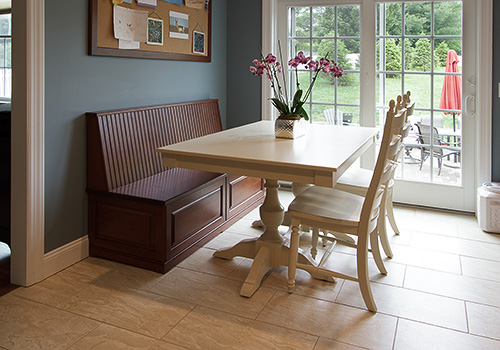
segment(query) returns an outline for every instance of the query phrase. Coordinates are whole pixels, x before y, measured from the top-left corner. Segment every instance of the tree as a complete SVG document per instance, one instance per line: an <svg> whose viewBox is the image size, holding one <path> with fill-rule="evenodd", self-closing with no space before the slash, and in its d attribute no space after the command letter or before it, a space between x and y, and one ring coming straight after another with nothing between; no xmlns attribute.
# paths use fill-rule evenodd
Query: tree
<svg viewBox="0 0 500 350"><path fill-rule="evenodd" d="M443 41L435 48L434 53L434 58L435 62L434 66L437 67L444 67L446 66L447 54L450 49L449 48L446 42L447 41Z"/></svg>
<svg viewBox="0 0 500 350"><path fill-rule="evenodd" d="M415 48L415 55L410 64L410 69L414 70L423 71L430 71L431 61L431 44L429 39L425 38L421 38L416 41Z"/></svg>
<svg viewBox="0 0 500 350"><path fill-rule="evenodd" d="M392 38L387 38L385 41L386 63L386 70L395 71L401 71L402 68L401 63L401 47L396 44L396 40Z"/></svg>
<svg viewBox="0 0 500 350"><path fill-rule="evenodd" d="M348 49L345 44L346 40L322 40L318 52L321 57L325 57L328 53L328 58L334 60L337 64L337 65L345 70L353 69L347 58L347 54L351 53ZM356 80L356 76L345 73L342 78L337 80L339 86L352 86ZM336 82L334 76L330 74L326 75L326 76L332 83ZM335 55L335 41L337 43L336 58Z"/></svg>

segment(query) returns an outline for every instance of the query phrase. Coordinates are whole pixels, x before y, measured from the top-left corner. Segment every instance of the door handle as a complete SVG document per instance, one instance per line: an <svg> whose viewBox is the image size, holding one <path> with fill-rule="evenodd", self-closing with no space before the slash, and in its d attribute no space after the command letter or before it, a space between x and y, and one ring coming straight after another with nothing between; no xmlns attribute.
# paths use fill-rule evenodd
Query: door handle
<svg viewBox="0 0 500 350"><path fill-rule="evenodd" d="M473 117L475 113L475 97L471 95L468 95L465 100L465 110L468 116Z"/></svg>

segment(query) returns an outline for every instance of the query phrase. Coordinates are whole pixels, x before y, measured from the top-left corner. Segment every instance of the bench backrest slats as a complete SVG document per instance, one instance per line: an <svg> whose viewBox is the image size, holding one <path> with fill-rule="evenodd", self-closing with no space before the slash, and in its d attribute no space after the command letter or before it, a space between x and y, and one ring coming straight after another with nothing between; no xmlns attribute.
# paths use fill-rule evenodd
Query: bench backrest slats
<svg viewBox="0 0 500 350"><path fill-rule="evenodd" d="M93 113L87 113L87 165L87 189L108 191L156 174L166 170L161 164L161 155L156 152L156 148L176 143L217 132L222 130L218 100L207 100L193 102L133 109Z"/></svg>

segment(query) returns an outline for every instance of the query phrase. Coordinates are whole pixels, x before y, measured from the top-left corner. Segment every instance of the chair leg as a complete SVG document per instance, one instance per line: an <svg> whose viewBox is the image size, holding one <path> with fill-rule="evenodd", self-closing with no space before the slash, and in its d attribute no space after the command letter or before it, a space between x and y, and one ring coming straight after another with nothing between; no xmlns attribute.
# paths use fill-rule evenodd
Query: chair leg
<svg viewBox="0 0 500 350"><path fill-rule="evenodd" d="M368 270L368 238L366 237L363 239L359 239L357 249L357 266L358 280L362 296L365 303L369 311L376 313L377 309L372 293L370 285Z"/></svg>
<svg viewBox="0 0 500 350"><path fill-rule="evenodd" d="M290 241L289 258L288 275L288 279L287 284L289 293L293 293L294 287L295 287L296 267L298 256L299 236L299 232L298 223L292 221L292 229Z"/></svg>
<svg viewBox="0 0 500 350"><path fill-rule="evenodd" d="M386 213L391 226L396 235L400 234L399 228L397 226L394 215L393 200L393 189L392 187L388 190L387 194L386 205Z"/></svg>
<svg viewBox="0 0 500 350"><path fill-rule="evenodd" d="M312 237L311 246L312 244L311 251L311 255L313 259L315 259L317 255L318 250L317 249L318 242L319 238L319 229L313 227L312 230Z"/></svg>
<svg viewBox="0 0 500 350"><path fill-rule="evenodd" d="M384 252L389 258L393 258L393 255L388 238L386 220L386 206L385 202L387 201L386 192L382 201L383 204L379 207L381 211L378 220L378 235L379 235Z"/></svg>
<svg viewBox="0 0 500 350"><path fill-rule="evenodd" d="M376 230L370 234L370 242L372 254L377 267L380 273L384 275L387 275L387 271L384 264L382 259L378 240L378 235L379 237L377 230Z"/></svg>

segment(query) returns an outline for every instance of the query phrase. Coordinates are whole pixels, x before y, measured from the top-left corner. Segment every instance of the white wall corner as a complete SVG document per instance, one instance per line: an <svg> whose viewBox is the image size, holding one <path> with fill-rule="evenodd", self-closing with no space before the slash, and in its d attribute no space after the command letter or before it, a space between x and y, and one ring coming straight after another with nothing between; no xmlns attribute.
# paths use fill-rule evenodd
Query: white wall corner
<svg viewBox="0 0 500 350"><path fill-rule="evenodd" d="M44 233L44 151L45 76L45 21L45 0L24 0L14 2L12 7L13 19L13 40L16 44L13 48L13 93L12 114L16 116L12 123L12 149L13 159L17 159L12 165L12 194L11 205L13 209L11 215L11 283L28 286L43 279Z"/></svg>
<svg viewBox="0 0 500 350"><path fill-rule="evenodd" d="M268 52L276 53L277 31L276 21L277 15L277 0L262 0L262 51L265 56ZM262 81L261 108L262 116L262 120L274 120L274 116L275 112L271 104L268 100L273 97L270 85L268 80L263 78Z"/></svg>
<svg viewBox="0 0 500 350"><path fill-rule="evenodd" d="M43 265L44 279L78 262L89 256L89 243L88 236L84 236L56 249L44 255L44 261Z"/></svg>

